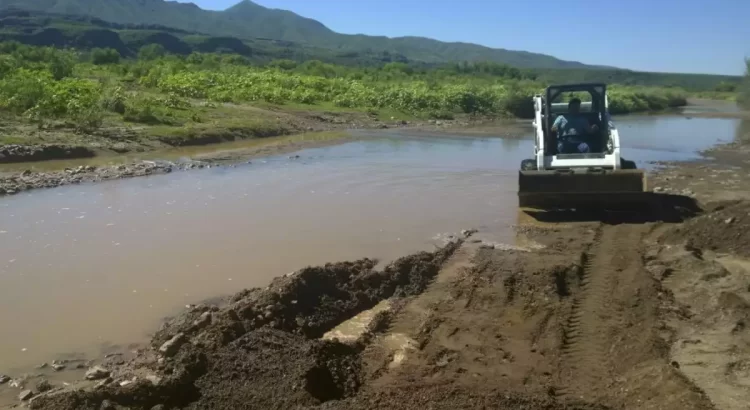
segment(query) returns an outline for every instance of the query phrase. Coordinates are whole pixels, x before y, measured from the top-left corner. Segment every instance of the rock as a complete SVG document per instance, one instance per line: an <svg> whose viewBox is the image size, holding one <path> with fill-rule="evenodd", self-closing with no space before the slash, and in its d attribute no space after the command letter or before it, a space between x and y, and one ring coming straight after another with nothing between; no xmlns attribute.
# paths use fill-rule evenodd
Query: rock
<svg viewBox="0 0 750 410"><path fill-rule="evenodd" d="M478 230L474 229L471 229L467 230L462 230L461 233L463 236L467 238L478 232Z"/></svg>
<svg viewBox="0 0 750 410"><path fill-rule="evenodd" d="M203 328L211 324L212 318L210 310L205 312L201 314L201 315L193 324L194 329L198 330Z"/></svg>
<svg viewBox="0 0 750 410"><path fill-rule="evenodd" d="M0 373L0 385L4 384L11 380L11 378L10 377L6 375L1 375Z"/></svg>
<svg viewBox="0 0 750 410"><path fill-rule="evenodd" d="M96 384L94 388L97 389L102 388L113 382L113 379L110 377L106 377L105 379Z"/></svg>
<svg viewBox="0 0 750 410"><path fill-rule="evenodd" d="M36 369L43 369L49 366L48 365L46 362L41 364L37 366L36 365Z"/></svg>
<svg viewBox="0 0 750 410"><path fill-rule="evenodd" d="M164 405L160 404L152 407L151 410L164 410L167 408Z"/></svg>
<svg viewBox="0 0 750 410"><path fill-rule="evenodd" d="M136 379L138 378L134 377L130 380L125 380L120 382L119 385L122 387L135 383L138 380Z"/></svg>
<svg viewBox="0 0 750 410"><path fill-rule="evenodd" d="M443 122L441 121L437 121L436 120L435 125L440 126L444 125L443 124Z"/></svg>
<svg viewBox="0 0 750 410"><path fill-rule="evenodd" d="M106 369L100 366L95 366L87 370L85 374L85 378L89 380L98 380L106 378L110 375L110 372Z"/></svg>
<svg viewBox="0 0 750 410"><path fill-rule="evenodd" d="M52 389L53 387L49 382L49 381L43 379L36 383L36 389L40 392L46 392Z"/></svg>
<svg viewBox="0 0 750 410"><path fill-rule="evenodd" d="M29 390L23 390L19 395L19 399L22 401L26 401L32 398L34 395L33 391Z"/></svg>
<svg viewBox="0 0 750 410"><path fill-rule="evenodd" d="M56 371L61 371L65 369L66 367L65 365L61 364L54 364L50 366Z"/></svg>
<svg viewBox="0 0 750 410"><path fill-rule="evenodd" d="M168 357L172 356L177 353L182 344L183 344L188 340L183 333L179 333L167 341L159 348L159 352L165 356Z"/></svg>
<svg viewBox="0 0 750 410"><path fill-rule="evenodd" d="M101 410L114 410L117 408L116 407L112 402L108 400L103 400L99 408Z"/></svg>
<svg viewBox="0 0 750 410"><path fill-rule="evenodd" d="M153 385L158 385L161 383L162 379L161 377L154 375L148 375L147 377L146 375L146 380L150 381Z"/></svg>
<svg viewBox="0 0 750 410"><path fill-rule="evenodd" d="M732 224L735 220L737 218L731 217L729 218L724 221L726 225L727 224Z"/></svg>
<svg viewBox="0 0 750 410"><path fill-rule="evenodd" d="M21 176L27 176L31 175L32 171L27 169L28 170L24 170L21 174Z"/></svg>
<svg viewBox="0 0 750 410"><path fill-rule="evenodd" d="M659 186L657 186L653 188L653 191L656 192L663 192L664 190L664 188Z"/></svg>

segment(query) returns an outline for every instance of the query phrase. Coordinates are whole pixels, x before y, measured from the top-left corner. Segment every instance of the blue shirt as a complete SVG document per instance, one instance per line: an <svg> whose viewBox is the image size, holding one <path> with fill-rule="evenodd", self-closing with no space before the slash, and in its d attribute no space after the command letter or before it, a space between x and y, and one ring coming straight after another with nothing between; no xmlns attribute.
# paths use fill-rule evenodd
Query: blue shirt
<svg viewBox="0 0 750 410"><path fill-rule="evenodd" d="M553 123L553 127L557 127L559 137L569 137L578 135L583 136L588 133L589 123L586 117L573 114L567 114L568 119L563 115L559 115Z"/></svg>

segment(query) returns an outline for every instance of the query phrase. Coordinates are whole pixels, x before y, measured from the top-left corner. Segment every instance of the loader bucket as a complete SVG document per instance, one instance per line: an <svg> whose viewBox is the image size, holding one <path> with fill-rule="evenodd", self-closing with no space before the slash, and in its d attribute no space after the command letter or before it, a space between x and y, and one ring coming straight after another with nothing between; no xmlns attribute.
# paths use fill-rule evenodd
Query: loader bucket
<svg viewBox="0 0 750 410"><path fill-rule="evenodd" d="M598 208L630 210L650 206L651 196L646 190L646 176L643 170L631 170L569 171L565 170L543 171L519 171L519 206L524 207L542 209L569 209Z"/></svg>

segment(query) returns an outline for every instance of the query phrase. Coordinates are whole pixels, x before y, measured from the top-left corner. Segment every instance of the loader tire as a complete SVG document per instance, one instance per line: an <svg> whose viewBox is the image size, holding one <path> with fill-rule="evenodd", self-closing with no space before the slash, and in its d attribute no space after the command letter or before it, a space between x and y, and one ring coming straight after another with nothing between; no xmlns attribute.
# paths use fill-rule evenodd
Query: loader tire
<svg viewBox="0 0 750 410"><path fill-rule="evenodd" d="M535 160L531 159L524 159L526 160L522 160L521 165L521 167L520 167L522 171L533 171L537 170L537 165Z"/></svg>
<svg viewBox="0 0 750 410"><path fill-rule="evenodd" d="M637 169L636 163L633 161L622 159L621 160L621 168L624 169Z"/></svg>

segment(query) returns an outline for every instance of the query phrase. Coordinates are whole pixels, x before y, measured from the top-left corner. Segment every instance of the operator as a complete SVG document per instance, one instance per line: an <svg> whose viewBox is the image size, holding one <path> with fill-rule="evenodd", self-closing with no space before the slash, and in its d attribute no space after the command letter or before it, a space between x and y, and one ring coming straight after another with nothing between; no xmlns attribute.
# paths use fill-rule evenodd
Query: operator
<svg viewBox="0 0 750 410"><path fill-rule="evenodd" d="M596 124L589 124L588 119L584 116L580 115L581 100L577 98L572 98L568 105L568 113L564 115L559 115L553 124L551 130L558 135L558 153L586 153L590 152L590 147L585 141L586 136L597 132L599 128Z"/></svg>

